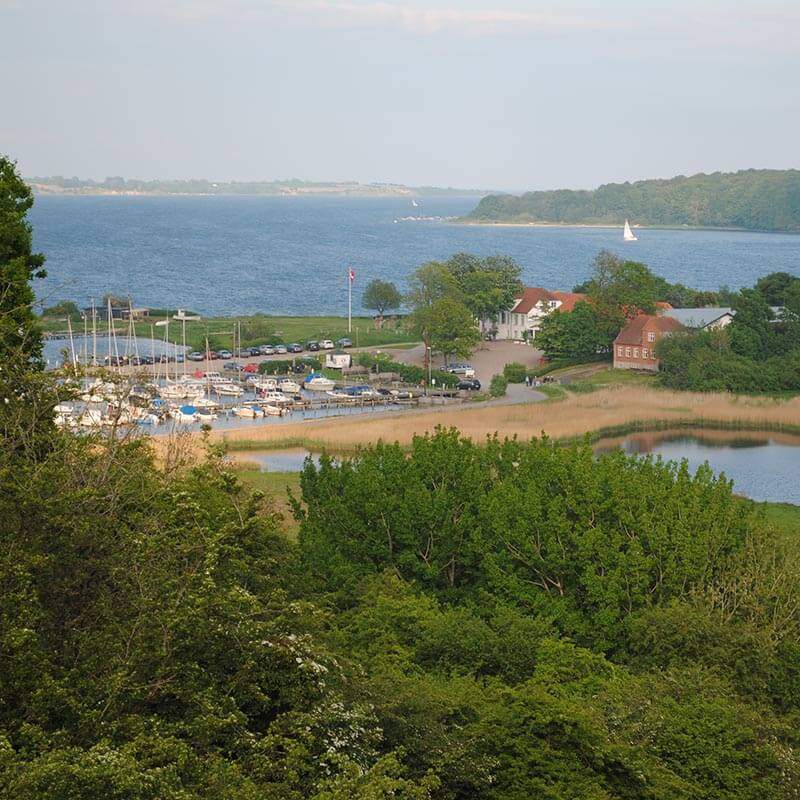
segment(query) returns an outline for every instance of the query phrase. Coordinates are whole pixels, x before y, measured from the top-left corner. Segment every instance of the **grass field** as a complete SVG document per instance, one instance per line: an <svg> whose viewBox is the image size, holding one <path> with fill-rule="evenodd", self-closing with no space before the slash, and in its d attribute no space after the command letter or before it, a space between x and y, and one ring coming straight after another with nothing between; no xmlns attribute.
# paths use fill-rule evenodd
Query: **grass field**
<svg viewBox="0 0 800 800"><path fill-rule="evenodd" d="M186 343L191 349L204 350L207 335L211 349L232 348L234 324L241 324L241 341L243 346L261 345L273 339L284 343L297 342L303 344L310 340L351 338L355 346L369 347L413 342L416 338L401 327L394 329L387 327L380 331L376 330L372 317L354 317L352 321L352 332L348 333L347 317L333 316L270 316L261 314L241 317L213 317L186 323ZM152 337L163 340L165 327L155 327L155 323L165 318L153 316L148 321L135 323L137 337ZM52 319L44 318L40 321L45 331L65 330L66 326L64 319ZM182 325L173 320L169 327L169 340L181 345L183 336ZM127 323L117 320L115 324L118 337L126 338L128 327ZM71 321L76 335L83 333L83 320L76 318ZM101 323L100 328L106 330L106 323Z"/></svg>
<svg viewBox="0 0 800 800"><path fill-rule="evenodd" d="M287 490L291 489L297 497L300 493L300 477L298 472L263 472L257 467L249 468L244 464L243 467L235 469L238 477L250 488L262 491L270 498L272 508L282 516L281 526L285 533L292 538L296 537L299 526L292 514L288 499Z"/></svg>

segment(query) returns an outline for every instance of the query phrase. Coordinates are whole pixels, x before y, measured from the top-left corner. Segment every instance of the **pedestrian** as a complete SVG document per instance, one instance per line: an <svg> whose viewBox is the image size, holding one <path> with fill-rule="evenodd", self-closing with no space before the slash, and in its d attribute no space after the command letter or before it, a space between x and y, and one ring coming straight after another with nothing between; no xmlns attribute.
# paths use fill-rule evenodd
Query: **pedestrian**
<svg viewBox="0 0 800 800"><path fill-rule="evenodd" d="M526 374L525 381L526 387L530 388L531 384L531 376L528 374Z"/></svg>

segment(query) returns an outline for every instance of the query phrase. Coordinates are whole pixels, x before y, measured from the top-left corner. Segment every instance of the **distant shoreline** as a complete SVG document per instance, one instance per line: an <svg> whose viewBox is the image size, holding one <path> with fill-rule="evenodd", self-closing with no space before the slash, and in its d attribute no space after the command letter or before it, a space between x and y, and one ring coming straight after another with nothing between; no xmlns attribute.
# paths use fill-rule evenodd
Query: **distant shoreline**
<svg viewBox="0 0 800 800"><path fill-rule="evenodd" d="M513 222L485 220L477 220L466 218L451 220L451 224L482 227L539 228L589 228L619 230L623 229L623 223L571 223L536 221L524 222ZM658 230L727 232L742 233L756 233L790 235L796 236L800 235L800 231L795 231L760 229L726 226L654 225L637 224L632 226L634 231Z"/></svg>

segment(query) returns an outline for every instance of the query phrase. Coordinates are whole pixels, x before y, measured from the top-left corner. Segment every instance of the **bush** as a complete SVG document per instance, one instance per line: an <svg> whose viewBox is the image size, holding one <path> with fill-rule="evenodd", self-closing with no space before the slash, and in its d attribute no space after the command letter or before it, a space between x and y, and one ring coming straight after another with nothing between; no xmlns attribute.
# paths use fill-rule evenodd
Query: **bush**
<svg viewBox="0 0 800 800"><path fill-rule="evenodd" d="M517 362L512 362L505 365L503 369L503 375L509 383L523 383L525 380L527 372L525 366Z"/></svg>
<svg viewBox="0 0 800 800"><path fill-rule="evenodd" d="M426 383L428 378L427 371L422 367L394 361L388 356L384 354L359 353L354 360L357 365L365 367L374 372L393 372L398 374L403 382L410 384ZM454 388L460 382L458 377L446 372L432 369L431 376L435 381L437 386Z"/></svg>
<svg viewBox="0 0 800 800"><path fill-rule="evenodd" d="M491 380L490 385L489 392L492 397L501 397L505 395L507 389L508 381L504 375L494 375Z"/></svg>
<svg viewBox="0 0 800 800"><path fill-rule="evenodd" d="M305 357L294 360L277 360L260 362L258 373L268 375L287 374L294 371L314 371L322 369L322 364L320 359L313 357Z"/></svg>

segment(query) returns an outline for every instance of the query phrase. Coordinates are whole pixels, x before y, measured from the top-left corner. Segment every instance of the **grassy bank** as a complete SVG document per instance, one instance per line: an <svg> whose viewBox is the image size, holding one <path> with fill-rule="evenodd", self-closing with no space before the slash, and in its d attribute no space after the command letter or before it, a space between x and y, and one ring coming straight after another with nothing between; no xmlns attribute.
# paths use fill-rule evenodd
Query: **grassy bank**
<svg viewBox="0 0 800 800"><path fill-rule="evenodd" d="M204 350L206 336L212 349L233 348L233 328L240 323L242 346L251 346L272 342L276 343L305 342L310 340L350 338L354 345L369 347L413 342L416 338L402 327L402 322L395 328L386 327L378 331L371 317L353 317L352 332L348 332L347 317L331 316L275 316L258 314L237 317L211 317L186 323L186 343L191 349ZM137 337L165 338L165 326L155 327L155 323L165 318L153 316L146 321L134 323ZM44 331L61 331L66 329L65 318L41 318ZM182 323L172 320L169 329L169 340L181 345L183 337ZM115 326L117 338L125 338L128 332L128 323L117 319ZM83 334L83 319L76 317L71 320L75 335ZM107 323L97 323L100 330L107 331Z"/></svg>

